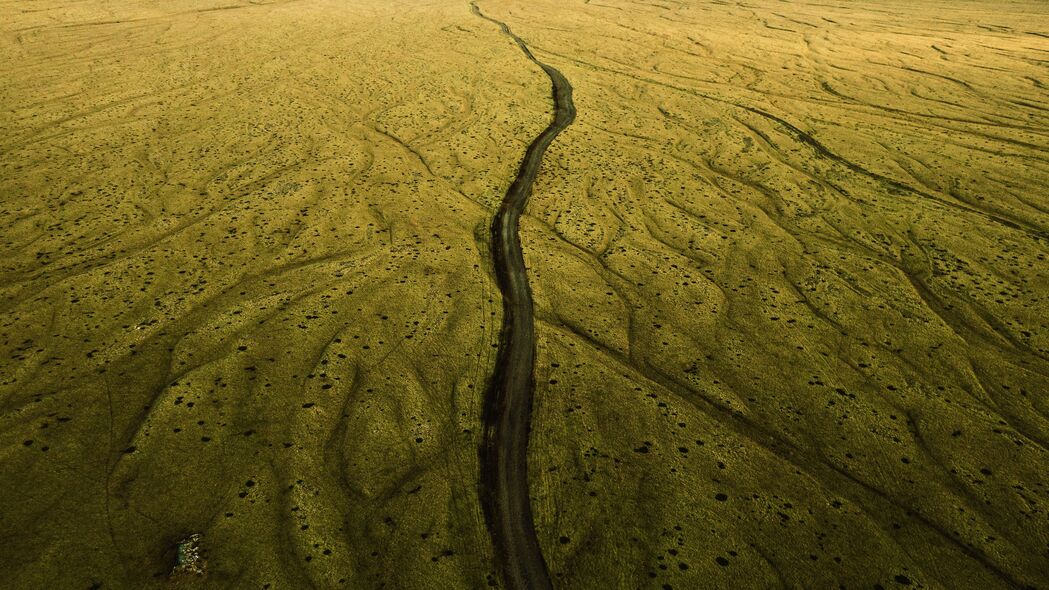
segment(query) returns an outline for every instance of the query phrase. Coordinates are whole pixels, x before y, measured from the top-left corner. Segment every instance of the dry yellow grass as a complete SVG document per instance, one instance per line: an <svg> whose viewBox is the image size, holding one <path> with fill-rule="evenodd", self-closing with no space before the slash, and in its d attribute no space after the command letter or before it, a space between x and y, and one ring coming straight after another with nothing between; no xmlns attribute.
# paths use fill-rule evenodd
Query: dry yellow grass
<svg viewBox="0 0 1049 590"><path fill-rule="evenodd" d="M484 13L506 23L573 84L578 117L548 150L520 231L535 297L539 354L530 465L537 533L556 587L1048 587L1049 583L1049 262L1049 8L1042 2L745 2L483 0ZM0 462L0 576L13 587L138 587L204 583L214 587L479 587L498 581L477 493L481 400L501 325L499 294L491 278L488 223L528 143L550 121L550 81L496 27L472 14L468 3L113 1L0 3ZM169 578L177 541L200 531L208 564L205 578Z"/></svg>
<svg viewBox="0 0 1049 590"><path fill-rule="evenodd" d="M552 149L538 182L523 237L536 291L541 340L532 469L540 538L552 571L568 587L593 587L610 576L620 586L668 583L676 587L867 587L908 582L931 587L1004 587L1049 584L1048 488L1049 294L1049 101L1043 87L1049 46L1045 4L923 3L874 4L615 2L489 4L492 13L511 22L541 58L558 66L574 84L579 117Z"/></svg>
<svg viewBox="0 0 1049 590"><path fill-rule="evenodd" d="M3 89L0 318L3 459L3 578L15 587L88 587L94 582L138 588L170 570L177 540L201 531L212 582L239 586L368 585L384 579L390 587L483 585L490 570L488 541L476 494L480 402L500 324L500 304L488 271L487 225L526 143L545 123L547 85L499 31L471 15L468 5L302 2L263 5L204 2L45 2L3 5Z"/></svg>

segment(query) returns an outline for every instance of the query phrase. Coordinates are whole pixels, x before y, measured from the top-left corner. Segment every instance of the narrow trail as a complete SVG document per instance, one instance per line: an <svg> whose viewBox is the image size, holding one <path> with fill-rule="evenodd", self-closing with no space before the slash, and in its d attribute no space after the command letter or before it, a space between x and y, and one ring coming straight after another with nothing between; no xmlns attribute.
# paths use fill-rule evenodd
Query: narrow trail
<svg viewBox="0 0 1049 590"><path fill-rule="evenodd" d="M513 589L547 589L553 586L536 536L529 495L527 456L534 388L535 344L533 302L518 234L519 219L525 207L546 148L575 118L571 84L558 70L536 59L524 41L512 32L506 24L483 14L475 2L470 2L475 15L499 26L504 34L512 38L525 55L545 71L552 83L552 98L555 109L553 120L528 146L516 177L508 189L491 225L493 261L498 284L503 297L504 316L496 365L485 395L483 439L480 450L481 470L480 493L498 564L506 585Z"/></svg>

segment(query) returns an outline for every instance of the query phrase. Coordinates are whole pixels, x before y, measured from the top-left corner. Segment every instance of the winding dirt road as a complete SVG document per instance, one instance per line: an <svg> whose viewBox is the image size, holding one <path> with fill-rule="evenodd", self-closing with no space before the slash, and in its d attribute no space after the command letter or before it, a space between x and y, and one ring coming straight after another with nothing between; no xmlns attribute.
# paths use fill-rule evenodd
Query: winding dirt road
<svg viewBox="0 0 1049 590"><path fill-rule="evenodd" d="M475 15L498 25L505 34L512 38L528 58L544 70L552 81L552 97L555 108L553 120L529 145L515 179L509 187L491 225L493 260L498 284L503 296L504 318L497 361L486 394L484 413L484 434L481 450L481 494L489 529L506 585L511 588L551 588L550 577L536 537L529 495L527 455L534 387L535 348L533 302L518 234L518 222L527 202L545 151L560 132L573 122L575 115L571 84L558 70L536 59L524 41L512 32L506 24L482 14L476 3L470 2Z"/></svg>

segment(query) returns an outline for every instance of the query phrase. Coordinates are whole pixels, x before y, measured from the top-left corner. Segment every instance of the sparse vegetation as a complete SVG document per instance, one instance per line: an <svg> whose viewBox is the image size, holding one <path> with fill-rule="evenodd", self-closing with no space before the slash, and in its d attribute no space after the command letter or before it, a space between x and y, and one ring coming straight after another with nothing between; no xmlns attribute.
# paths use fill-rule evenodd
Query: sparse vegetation
<svg viewBox="0 0 1049 590"><path fill-rule="evenodd" d="M508 24L538 58L561 71L573 86L577 118L547 150L520 227L534 301L537 355L528 471L536 532L555 587L1047 588L1049 556L1049 98L1049 9L1041 2L735 2L477 0L484 14ZM0 574L10 587L253 587L442 588L502 586L478 492L483 397L499 344L503 302L493 277L489 224L529 144L551 121L550 79L499 28L473 14L469 2L407 3L42 0L0 4L0 435L4 475L0 488ZM174 576L182 543L193 537L207 568Z"/></svg>

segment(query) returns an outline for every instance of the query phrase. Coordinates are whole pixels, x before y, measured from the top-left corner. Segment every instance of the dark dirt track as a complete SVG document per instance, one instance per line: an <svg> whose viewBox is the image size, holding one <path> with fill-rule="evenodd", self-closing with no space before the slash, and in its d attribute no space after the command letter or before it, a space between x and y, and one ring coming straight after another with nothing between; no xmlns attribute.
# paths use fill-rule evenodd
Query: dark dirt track
<svg viewBox="0 0 1049 590"><path fill-rule="evenodd" d="M534 386L535 346L533 303L518 233L519 218L526 205L545 151L560 132L573 122L575 115L571 84L558 70L536 59L524 41L512 32L506 24L484 15L475 3L470 3L476 15L497 25L514 40L528 58L542 68L551 80L555 111L553 120L531 143L491 225L493 257L496 277L503 296L504 317L496 366L486 392L484 411L484 434L481 450L481 496L498 563L507 586L511 588L551 588L550 577L536 537L529 495L527 456Z"/></svg>

